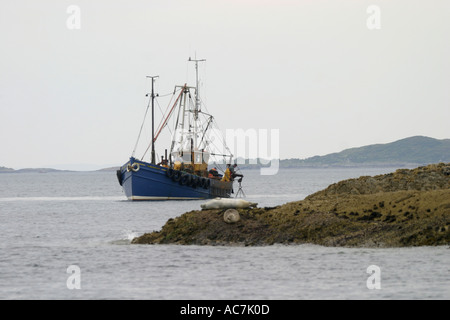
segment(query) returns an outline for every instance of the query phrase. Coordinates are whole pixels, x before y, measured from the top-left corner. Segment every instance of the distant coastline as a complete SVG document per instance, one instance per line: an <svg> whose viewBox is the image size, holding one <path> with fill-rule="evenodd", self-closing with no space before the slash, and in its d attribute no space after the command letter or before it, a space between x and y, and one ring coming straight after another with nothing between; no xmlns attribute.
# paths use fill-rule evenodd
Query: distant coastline
<svg viewBox="0 0 450 320"><path fill-rule="evenodd" d="M30 168L16 169L4 167L0 167L0 173L41 173L60 172L72 172L69 170L61 170L50 168Z"/></svg>
<svg viewBox="0 0 450 320"><path fill-rule="evenodd" d="M95 170L66 170L50 168L30 168L16 169L4 167L0 167L0 174L3 173L47 173L68 172L88 172L109 171L114 171L118 169L112 168L107 168Z"/></svg>
<svg viewBox="0 0 450 320"><path fill-rule="evenodd" d="M442 163L450 162L450 139L444 139L440 140L422 136L415 136L384 144L376 144L355 148L346 149L337 153L333 153L322 156L315 156L304 159L292 158L279 161L279 168L324 168L329 167L333 168L372 167L409 167L411 168L436 163ZM239 166L242 169L255 169L270 166L269 161L260 159L246 160L240 159Z"/></svg>
<svg viewBox="0 0 450 320"><path fill-rule="evenodd" d="M372 164L350 165L345 166L343 165L314 165L292 166L286 166L280 165L280 169L286 170L297 169L309 169L332 168L362 168L360 167L369 168L414 168L414 167L427 165L428 163L423 164L405 163L398 164L392 163L394 164ZM12 173L16 174L25 173L69 173L104 172L116 172L121 166L93 170L65 170L50 168L30 168L16 169L4 167L0 167L0 174L5 173ZM242 164L238 165L239 169L244 170L257 170L268 166L257 164ZM283 160L280 160L280 164Z"/></svg>
<svg viewBox="0 0 450 320"><path fill-rule="evenodd" d="M415 136L384 144L374 144L361 147L346 149L340 152L328 154L323 156L315 156L304 159L295 158L278 160L278 166L281 169L306 168L341 168L364 167L384 167L411 168L436 163L445 163L450 162L450 139L437 139L421 136ZM0 173L26 173L34 172L38 173L61 172L83 172L116 171L120 166L109 167L95 170L64 170L49 168L33 168L15 169L0 166ZM247 159L237 158L238 167L242 170L258 169L273 165L273 161L261 159Z"/></svg>

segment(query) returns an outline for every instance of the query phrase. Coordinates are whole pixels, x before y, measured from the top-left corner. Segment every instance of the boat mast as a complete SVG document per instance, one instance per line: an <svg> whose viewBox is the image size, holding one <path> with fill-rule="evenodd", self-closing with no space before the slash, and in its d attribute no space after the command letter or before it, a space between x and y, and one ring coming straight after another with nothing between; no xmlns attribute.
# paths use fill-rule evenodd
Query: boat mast
<svg viewBox="0 0 450 320"><path fill-rule="evenodd" d="M191 57L190 56L188 61L192 61L195 62L196 76L196 95L195 108L195 112L196 118L198 115L199 108L200 104L199 91L199 87L198 68L198 62L203 62L207 60L205 59L191 59Z"/></svg>
<svg viewBox="0 0 450 320"><path fill-rule="evenodd" d="M152 143L151 158L151 162L152 164L156 164L155 157L155 146L154 127L154 100L155 96L154 91L154 84L155 78L157 78L160 76L147 76L147 78L151 78L152 82L152 90L151 94L152 102Z"/></svg>
<svg viewBox="0 0 450 320"><path fill-rule="evenodd" d="M198 62L203 62L207 60L205 59L191 59L191 57L190 56L188 61L192 61L195 62L196 76L196 93L194 115L194 138L193 145L197 147L197 124L198 114L200 107L199 85L198 70Z"/></svg>

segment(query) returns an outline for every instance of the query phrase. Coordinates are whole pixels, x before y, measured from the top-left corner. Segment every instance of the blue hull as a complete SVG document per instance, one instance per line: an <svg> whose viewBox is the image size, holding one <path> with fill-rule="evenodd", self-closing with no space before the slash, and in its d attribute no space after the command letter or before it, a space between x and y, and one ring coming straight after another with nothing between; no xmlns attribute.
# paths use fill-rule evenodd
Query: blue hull
<svg viewBox="0 0 450 320"><path fill-rule="evenodd" d="M130 158L130 161L123 165L117 173L119 182L122 186L128 200L175 200L204 199L218 197L229 198L232 192L232 182L226 182L205 178L201 181L196 176L197 182L191 183L193 176L187 177L176 176L176 173L181 174L180 172L175 172L174 176L170 175L174 172L167 168Z"/></svg>

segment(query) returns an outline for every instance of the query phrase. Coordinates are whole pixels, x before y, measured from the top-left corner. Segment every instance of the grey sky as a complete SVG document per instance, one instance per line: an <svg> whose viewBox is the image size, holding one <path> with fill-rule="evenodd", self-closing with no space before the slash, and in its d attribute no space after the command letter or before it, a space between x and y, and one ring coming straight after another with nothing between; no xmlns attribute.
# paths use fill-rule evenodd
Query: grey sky
<svg viewBox="0 0 450 320"><path fill-rule="evenodd" d="M280 158L304 158L374 143L385 143L415 135L424 135L436 138L450 138L450 2L446 0L416 1L358 1L350 0L306 1L268 0L186 1L106 1L21 0L0 2L0 165L15 168L71 164L119 165L125 162L131 154L147 103L145 95L151 89L146 75L158 75L157 88L160 94L172 92L174 84L193 83L194 66L186 61L189 56L208 59L200 68L203 99L222 129L232 128L280 129ZM70 30L66 25L69 5L77 5L81 11L80 29ZM370 4L381 9L381 29L369 30L366 23L370 15L366 10Z"/></svg>

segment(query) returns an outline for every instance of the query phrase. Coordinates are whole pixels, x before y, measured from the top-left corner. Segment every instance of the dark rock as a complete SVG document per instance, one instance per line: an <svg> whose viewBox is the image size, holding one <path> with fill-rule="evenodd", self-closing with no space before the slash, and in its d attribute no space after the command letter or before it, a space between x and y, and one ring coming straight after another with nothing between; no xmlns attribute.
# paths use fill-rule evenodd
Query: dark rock
<svg viewBox="0 0 450 320"><path fill-rule="evenodd" d="M237 209L240 220L231 224L224 222L224 210L201 210L188 212L167 222L160 231L146 234L134 239L131 243L142 244L161 244L165 243L209 245L270 245L276 243L310 243L329 246L345 246L388 247L434 245L450 245L450 176L445 173L450 164L437 164L410 170L402 169L390 174L342 181L308 197L301 201L288 203L275 207ZM357 189L358 193L352 192Z"/></svg>

